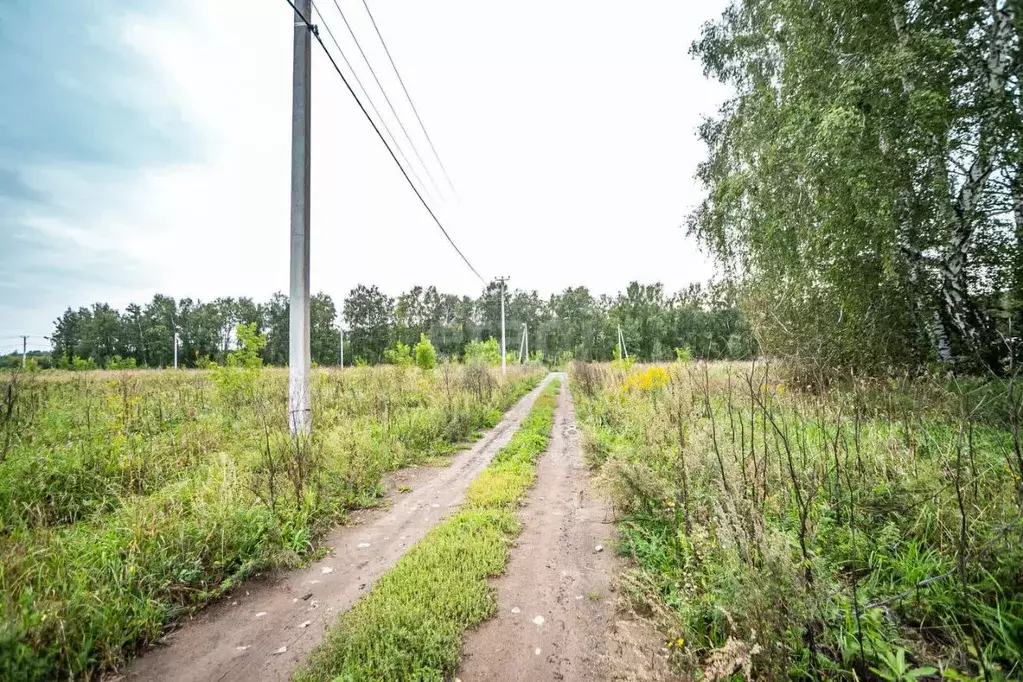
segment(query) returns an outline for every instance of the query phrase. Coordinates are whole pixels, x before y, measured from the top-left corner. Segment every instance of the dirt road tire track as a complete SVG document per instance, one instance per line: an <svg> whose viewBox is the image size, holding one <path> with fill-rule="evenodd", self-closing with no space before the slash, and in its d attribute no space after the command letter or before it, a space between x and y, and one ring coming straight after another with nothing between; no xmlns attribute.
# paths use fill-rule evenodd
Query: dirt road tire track
<svg viewBox="0 0 1023 682"><path fill-rule="evenodd" d="M613 552L614 525L605 500L593 491L582 455L571 396L566 385L562 385L550 445L537 464L537 479L518 515L524 528L513 549L505 573L494 581L498 598L498 614L465 635L462 662L456 678L462 682L539 682L550 680L581 682L615 679L660 679L663 674L658 658L659 638L647 624L618 617L613 577L626 563Z"/></svg>
<svg viewBox="0 0 1023 682"><path fill-rule="evenodd" d="M406 484L413 489L407 494L390 493L383 508L367 510L355 514L356 525L341 527L322 541L334 550L325 558L299 570L275 577L245 583L166 638L167 644L154 649L139 658L125 673L127 680L243 680L247 682L287 680L300 661L310 652L339 613L349 609L403 554L462 502L466 487L511 438L538 395L554 375L550 375L509 410L501 422L470 449L455 456L449 467L412 467L387 476L390 490Z"/></svg>
<svg viewBox="0 0 1023 682"><path fill-rule="evenodd" d="M566 387L560 394L551 442L538 464L537 480L519 514L524 530L513 549L505 574L496 580L499 614L468 634L463 647L463 661L457 677L466 682L489 680L569 680L588 681L602 679L601 661L607 650L608 634L614 626L614 599L610 592L615 561L610 543L613 529L601 503L590 495L587 471L581 456L570 395Z"/></svg>

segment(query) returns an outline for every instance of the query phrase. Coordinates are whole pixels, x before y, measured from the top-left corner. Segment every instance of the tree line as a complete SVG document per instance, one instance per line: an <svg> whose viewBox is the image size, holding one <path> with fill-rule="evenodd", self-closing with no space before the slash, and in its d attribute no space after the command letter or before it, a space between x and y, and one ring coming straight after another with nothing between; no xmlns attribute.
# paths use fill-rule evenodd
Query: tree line
<svg viewBox="0 0 1023 682"><path fill-rule="evenodd" d="M914 0L863 3L858 0L748 0L732 3L719 19L708 24L691 49L708 74L731 86L736 94L698 132L710 152L697 173L707 190L705 199L689 220L689 230L714 252L729 277L740 286L742 304L767 354L813 360L827 366L918 365L935 362L972 371L1004 371L1014 362L1023 311L1023 117L1020 2L1016 0L918 2Z"/></svg>
<svg viewBox="0 0 1023 682"><path fill-rule="evenodd" d="M620 325L627 353L643 361L674 359L676 348L688 348L693 357L738 359L752 356L757 349L747 324L724 287L695 285L671 294L660 283L645 285L634 282L619 294L594 296L586 287L570 288L544 299L535 291L512 290L506 294L506 333L509 357L517 358L524 327L527 332L532 357L555 363L570 358L605 361L615 356ZM251 325L267 339L261 357L267 365L287 365L289 339L289 298L277 292L263 303L244 297L202 301L156 294L147 304L130 304L121 311L104 302L66 311L54 322L51 362L40 364L64 367L166 367L173 364L175 331L179 338L178 363L187 368L223 361L236 344L237 325ZM477 298L441 293L434 287L415 287L393 298L374 286L357 285L344 300L340 311L331 296L321 292L311 298L311 350L314 363L335 366L341 361L341 331L343 327L345 364L383 362L398 342L412 348L425 333L441 358L460 359L471 342L500 337L500 285L494 281Z"/></svg>

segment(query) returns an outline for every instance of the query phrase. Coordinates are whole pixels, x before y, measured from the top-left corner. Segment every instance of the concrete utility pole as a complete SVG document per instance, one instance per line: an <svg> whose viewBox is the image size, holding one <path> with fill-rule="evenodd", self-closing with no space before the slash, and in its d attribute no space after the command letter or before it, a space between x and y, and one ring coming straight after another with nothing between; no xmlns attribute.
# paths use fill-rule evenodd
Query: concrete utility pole
<svg viewBox="0 0 1023 682"><path fill-rule="evenodd" d="M523 327L522 336L520 342L520 365L524 362L524 357L526 362L528 359L527 340L527 324L523 322Z"/></svg>
<svg viewBox="0 0 1023 682"><path fill-rule="evenodd" d="M310 221L311 49L311 31L303 17L311 17L311 0L295 0L294 31L293 105L290 246L289 395L289 425L292 434L308 434L311 426L310 382L311 360L310 335Z"/></svg>
<svg viewBox="0 0 1023 682"><path fill-rule="evenodd" d="M510 277L502 277L497 279L501 285L501 357L502 375L506 375L506 354L505 331L505 284Z"/></svg>
<svg viewBox="0 0 1023 682"><path fill-rule="evenodd" d="M21 337L23 342L22 355L22 368L25 369L27 365L27 340L28 336L22 335Z"/></svg>
<svg viewBox="0 0 1023 682"><path fill-rule="evenodd" d="M340 343L339 360L340 367L343 368L344 366L344 336L343 329L339 329L339 339Z"/></svg>
<svg viewBox="0 0 1023 682"><path fill-rule="evenodd" d="M175 330L173 337L173 365L174 369L178 369L178 355L179 337L177 332Z"/></svg>
<svg viewBox="0 0 1023 682"><path fill-rule="evenodd" d="M620 348L621 355L622 359L628 359L628 353L625 344L625 339L620 325L618 325L618 333Z"/></svg>

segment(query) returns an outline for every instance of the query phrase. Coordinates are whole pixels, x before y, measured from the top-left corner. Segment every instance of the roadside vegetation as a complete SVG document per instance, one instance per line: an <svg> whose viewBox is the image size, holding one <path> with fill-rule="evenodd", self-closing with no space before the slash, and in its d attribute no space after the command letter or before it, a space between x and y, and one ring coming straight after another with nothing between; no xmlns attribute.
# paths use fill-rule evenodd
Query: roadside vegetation
<svg viewBox="0 0 1023 682"><path fill-rule="evenodd" d="M636 562L622 580L632 608L659 625L674 669L685 679L730 679L737 674L763 679L913 680L918 679L1010 680L1023 676L1023 498L1020 420L1023 415L1023 387L1015 380L976 382L926 376L811 380L797 368L736 363L702 364L682 361L671 365L575 364L571 383L590 461L611 493L621 536L620 550Z"/></svg>
<svg viewBox="0 0 1023 682"><path fill-rule="evenodd" d="M514 510L535 478L535 459L546 450L561 382L555 379L545 388L509 444L501 450L468 489L464 509L432 530L377 582L372 591L339 619L295 678L303 682L336 679L351 682L367 682L448 679L457 667L463 631L492 615L497 607L493 589L486 579L500 574L507 562L510 542L521 530Z"/></svg>
<svg viewBox="0 0 1023 682"><path fill-rule="evenodd" d="M300 440L289 436L286 418L287 371L261 368L262 337L244 325L237 331L241 349L228 355L225 365L206 371L161 372L151 371L16 373L3 376L0 391L0 679L25 680L87 677L117 668L138 650L161 637L167 624L208 602L256 571L295 565L315 551L315 538L352 509L377 503L383 473L446 453L498 422L503 412L537 383L543 372L533 365L511 368L505 381L492 367L443 364L429 371L410 366L315 371L313 377L314 435ZM425 345L416 354L422 365L433 364Z"/></svg>
<svg viewBox="0 0 1023 682"><path fill-rule="evenodd" d="M1023 509L1019 330L1023 321L1023 103L1020 97L1020 2L889 2L736 0L704 28L689 52L732 94L697 131L708 152L697 172L705 197L688 219L688 230L714 258L750 328L761 358L771 358L774 366L679 362L671 366L578 366L573 384L590 438L590 456L616 495L625 551L636 559L629 592L661 625L674 663L685 675L718 680L738 672L770 679L1023 679Z"/></svg>

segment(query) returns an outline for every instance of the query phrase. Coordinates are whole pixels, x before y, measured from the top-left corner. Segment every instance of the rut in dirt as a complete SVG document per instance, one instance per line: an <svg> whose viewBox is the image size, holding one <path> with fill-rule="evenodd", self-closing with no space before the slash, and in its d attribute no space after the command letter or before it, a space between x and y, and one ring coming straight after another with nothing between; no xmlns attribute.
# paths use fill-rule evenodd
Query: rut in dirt
<svg viewBox="0 0 1023 682"><path fill-rule="evenodd" d="M537 479L518 515L524 528L517 540L504 575L492 582L497 590L498 614L465 635L462 662L456 677L463 682L565 680L583 682L613 679L659 679L665 676L658 651L660 640L648 626L617 615L614 576L625 564L613 553L614 527L608 504L592 487L582 454L570 392L565 386L560 392L551 441L537 465Z"/></svg>
<svg viewBox="0 0 1023 682"><path fill-rule="evenodd" d="M141 656L125 674L129 680L243 680L247 682L288 680L297 666L322 638L327 627L371 588L373 583L432 528L462 503L467 486L510 440L540 392L554 376L549 375L507 412L503 419L469 450L456 455L448 467L415 466L388 475L390 487L409 486L410 493L389 495L390 507L362 511L352 516L358 525L342 527L323 539L322 545L334 548L328 556L300 570L270 578L249 581L166 637L166 644Z"/></svg>

